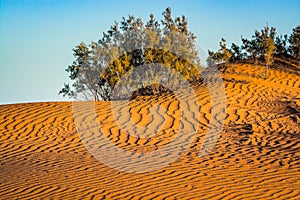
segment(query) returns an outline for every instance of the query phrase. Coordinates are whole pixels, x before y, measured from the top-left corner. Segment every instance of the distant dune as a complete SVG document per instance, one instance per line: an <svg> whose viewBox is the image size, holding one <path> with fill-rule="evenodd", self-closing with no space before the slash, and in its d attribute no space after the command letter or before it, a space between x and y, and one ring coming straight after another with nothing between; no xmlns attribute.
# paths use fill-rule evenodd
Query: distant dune
<svg viewBox="0 0 300 200"><path fill-rule="evenodd" d="M0 105L0 199L166 199L286 199L300 199L300 76L297 71L286 70L284 66L274 69L270 69L269 76L266 80L262 77L264 73L264 67L246 64L235 64L221 70L227 97L226 102L226 117L221 137L210 153L201 158L197 156L204 138L211 116L211 105L208 90L202 86L195 88L200 108L199 124L198 131L187 150L174 162L162 168L145 173L130 173L117 170L106 165L97 160L86 148L75 127L72 111L72 103L53 102L49 103L33 103L6 105ZM105 128L108 138L113 144L129 151L143 151L144 145L154 151L162 147L175 137L174 133L179 128L178 111L178 101L171 96L162 96L158 98L150 98L146 97L131 101L132 121L146 127L155 119L155 124L160 124L164 121L163 129L157 134L149 139L137 140L129 137L113 123L112 113L108 111L110 102L98 102L95 108L98 120ZM152 109L156 116L148 116L149 110L153 105L161 105L170 116L164 119L160 113L159 109Z"/></svg>

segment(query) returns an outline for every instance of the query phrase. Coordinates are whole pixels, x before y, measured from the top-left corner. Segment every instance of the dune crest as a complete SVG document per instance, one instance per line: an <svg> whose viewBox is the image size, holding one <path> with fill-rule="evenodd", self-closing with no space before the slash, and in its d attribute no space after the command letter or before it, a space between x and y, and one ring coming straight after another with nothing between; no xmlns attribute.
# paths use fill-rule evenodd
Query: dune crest
<svg viewBox="0 0 300 200"><path fill-rule="evenodd" d="M300 193L300 76L292 72L279 69L271 69L267 80L260 77L263 73L264 67L244 64L230 66L221 70L226 94L226 116L222 134L214 148L206 155L200 158L198 154L201 149L211 118L211 104L208 90L203 85L195 88L198 103L199 107L199 116L190 116L188 120L198 120L198 131L193 137L191 143L177 160L162 168L145 173L128 173L110 167L100 162L88 151L77 131L72 110L72 103L60 102L16 104L0 106L1 131L0 142L0 197L4 199L40 199L44 198L77 199L99 199L103 198L114 199L221 199L299 199ZM130 152L151 152L164 147L176 136L176 132L180 127L178 102L173 96L168 95L155 98L138 98L130 103L130 114L124 118L138 124L142 127L150 126L151 132L142 139L133 137L122 131L114 122L114 117L110 111L109 102L98 102L95 106L96 119L103 128L107 139L113 144ZM158 123L159 127L157 133L155 127ZM106 145L98 148L108 148Z"/></svg>

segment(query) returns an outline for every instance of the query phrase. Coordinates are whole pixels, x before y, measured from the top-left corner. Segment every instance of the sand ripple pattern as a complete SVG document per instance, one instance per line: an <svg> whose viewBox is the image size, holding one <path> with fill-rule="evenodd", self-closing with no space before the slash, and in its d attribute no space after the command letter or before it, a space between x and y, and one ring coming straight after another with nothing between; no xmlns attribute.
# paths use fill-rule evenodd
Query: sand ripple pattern
<svg viewBox="0 0 300 200"><path fill-rule="evenodd" d="M59 102L0 105L0 199L300 199L300 78L297 74L281 70L270 70L270 77L266 80L259 77L259 66L240 65L227 68L222 74L227 97L226 118L221 138L210 153L200 158L198 154L206 134L211 116L212 105L208 91L203 85L196 88L197 100L200 109L199 116L189 116L190 120L198 120L198 130L191 144L176 162L157 170L140 174L123 172L109 167L101 163L87 151L76 130L72 113L72 104ZM155 149L163 147L174 137L174 130L178 129L180 124L176 116L180 114L178 110L178 102L173 96L164 96L157 98L141 98L131 102L130 113L134 116L133 121L145 127L154 121L159 124L166 121L159 132L149 140L130 137L121 131L112 123L113 117L108 111L108 103L99 103L95 105L96 115L96 120L106 128L106 135L110 142L129 151L142 151L146 148ZM159 107L154 107L154 116L149 115L150 105L161 105L168 115L164 119L160 114Z"/></svg>

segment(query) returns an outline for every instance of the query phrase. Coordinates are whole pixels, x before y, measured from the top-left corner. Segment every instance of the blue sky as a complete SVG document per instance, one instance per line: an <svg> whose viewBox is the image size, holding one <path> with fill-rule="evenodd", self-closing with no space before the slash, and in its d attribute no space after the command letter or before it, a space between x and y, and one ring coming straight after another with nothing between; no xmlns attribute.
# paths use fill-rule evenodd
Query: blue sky
<svg viewBox="0 0 300 200"><path fill-rule="evenodd" d="M206 50L211 49L216 50L221 37L225 37L229 43L234 42L240 44L241 35L249 38L253 34L255 29L261 29L266 23L277 28L278 34L289 34L294 27L300 24L300 1L296 0L235 0L231 1L211 0L163 1L159 0L149 1L126 0L120 1L114 0L110 1L82 0L0 0L0 104L24 102L53 101L70 100L58 96L58 92L68 79L68 74L64 71L73 61L72 48L82 41L86 43L97 41L115 20L119 22L122 17L132 14L147 21L149 13L153 13L158 20L166 7L170 6L175 17L183 14L188 18L190 30L196 34L198 43Z"/></svg>

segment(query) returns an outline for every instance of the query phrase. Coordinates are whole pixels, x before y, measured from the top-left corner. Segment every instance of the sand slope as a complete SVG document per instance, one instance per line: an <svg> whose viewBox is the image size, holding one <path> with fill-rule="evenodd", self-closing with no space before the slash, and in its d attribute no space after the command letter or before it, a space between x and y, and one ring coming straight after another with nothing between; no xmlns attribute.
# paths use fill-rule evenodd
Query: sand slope
<svg viewBox="0 0 300 200"><path fill-rule="evenodd" d="M277 69L270 71L270 77L266 80L260 77L263 72L263 67L247 65L236 65L223 70L224 85L226 90L226 118L222 134L218 142L209 154L201 158L197 156L210 119L211 105L208 91L202 87L196 89L200 107L199 130L193 139L192 143L178 160L165 167L146 173L127 173L112 168L100 162L86 149L77 132L72 113L72 103L34 103L7 105L0 105L0 199L167 199L259 199L300 199L300 76L295 73ZM142 126L147 126L155 119L155 124L160 124L164 120L163 131L149 139L139 140L129 137L112 123L114 119L109 111L109 102L101 102L96 105L97 120L104 125L107 131L107 137L112 143L129 151L142 151L140 147L149 147L154 151L166 145L179 127L179 123L177 119L178 111L178 102L170 96L163 97L150 99L144 98L131 103L132 120ZM162 118L160 111L156 108L151 110L154 116L148 116L149 110L152 106L160 104L168 111L168 117Z"/></svg>

